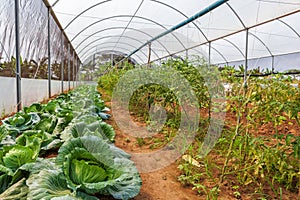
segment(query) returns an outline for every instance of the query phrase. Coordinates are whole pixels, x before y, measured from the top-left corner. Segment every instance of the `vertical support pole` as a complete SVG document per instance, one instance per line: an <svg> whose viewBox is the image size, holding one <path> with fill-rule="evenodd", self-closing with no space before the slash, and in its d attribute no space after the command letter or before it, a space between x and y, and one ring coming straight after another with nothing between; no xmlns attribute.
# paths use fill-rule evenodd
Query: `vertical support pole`
<svg viewBox="0 0 300 200"><path fill-rule="evenodd" d="M61 55L61 91L63 94L64 90L64 48L63 46L64 44L63 31L61 31L61 49L60 47Z"/></svg>
<svg viewBox="0 0 300 200"><path fill-rule="evenodd" d="M249 29L246 29L246 37L245 52L245 59L244 74L244 85L246 91L247 88L247 79L248 63L248 51L249 35Z"/></svg>
<svg viewBox="0 0 300 200"><path fill-rule="evenodd" d="M48 28L47 26L48 30L48 94L50 99L51 95L51 77L52 73L51 68L51 48L50 44L51 46L50 35L51 34L50 27L51 29L50 24L50 7L48 7L48 19L47 24L48 22Z"/></svg>
<svg viewBox="0 0 300 200"><path fill-rule="evenodd" d="M186 53L186 59L187 61L189 57L189 53L187 48Z"/></svg>
<svg viewBox="0 0 300 200"><path fill-rule="evenodd" d="M210 68L211 64L211 42L209 42L209 50L208 61L208 65Z"/></svg>
<svg viewBox="0 0 300 200"><path fill-rule="evenodd" d="M92 68L91 79L92 82L94 78L93 74L94 76L93 72L94 74L95 64L95 56L97 55L93 54Z"/></svg>
<svg viewBox="0 0 300 200"><path fill-rule="evenodd" d="M108 67L106 68L104 73L103 74L107 73L108 72L112 69L114 68L115 64L114 58L114 54L112 52L111 56L111 60L112 64L111 63L111 68Z"/></svg>
<svg viewBox="0 0 300 200"><path fill-rule="evenodd" d="M79 76L79 70L80 62L79 58L77 58L77 62L76 71L76 88L78 86Z"/></svg>
<svg viewBox="0 0 300 200"><path fill-rule="evenodd" d="M274 59L275 59L274 55L272 55L271 66L271 71L272 69L271 74L275 73L274 72Z"/></svg>
<svg viewBox="0 0 300 200"><path fill-rule="evenodd" d="M80 71L82 64L79 59L78 72L78 84L80 85L81 78L80 73Z"/></svg>
<svg viewBox="0 0 300 200"><path fill-rule="evenodd" d="M75 78L75 54L73 49L73 57L72 55L73 59L72 57L73 61L72 66L72 77L73 87L74 89L75 83L74 84Z"/></svg>
<svg viewBox="0 0 300 200"><path fill-rule="evenodd" d="M19 1L17 0L15 0L15 22L16 46L16 80L17 104L17 111L20 111L22 108L21 89L21 71L20 54L20 38L19 21Z"/></svg>
<svg viewBox="0 0 300 200"><path fill-rule="evenodd" d="M67 57L68 61L68 90L72 89L71 88L70 83L70 43L68 43L68 53Z"/></svg>
<svg viewBox="0 0 300 200"><path fill-rule="evenodd" d="M74 63L75 61L74 68L74 77L73 79L74 83L73 85L75 88L76 84L76 73L77 69L78 59L76 55L75 54L75 58Z"/></svg>
<svg viewBox="0 0 300 200"><path fill-rule="evenodd" d="M76 55L76 59L75 72L75 79L74 77L75 88L77 85L77 76L78 62L78 58Z"/></svg>
<svg viewBox="0 0 300 200"><path fill-rule="evenodd" d="M149 43L148 46L148 59L147 63L148 67L150 67L151 55L151 43Z"/></svg>

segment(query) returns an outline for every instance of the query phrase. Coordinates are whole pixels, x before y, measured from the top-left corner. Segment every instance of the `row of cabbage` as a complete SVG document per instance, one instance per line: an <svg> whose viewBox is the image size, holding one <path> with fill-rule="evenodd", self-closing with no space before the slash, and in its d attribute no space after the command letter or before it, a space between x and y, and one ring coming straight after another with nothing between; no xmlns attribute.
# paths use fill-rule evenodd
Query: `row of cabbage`
<svg viewBox="0 0 300 200"><path fill-rule="evenodd" d="M10 117L3 120L0 129L0 199L82 199L99 199L101 195L111 195L116 199L130 199L139 193L141 185L141 180L138 172L134 164L130 159L130 155L113 145L115 133L112 127L103 121L111 116L105 112L109 110L94 86L81 86L67 94L62 94L45 104L35 103Z"/></svg>

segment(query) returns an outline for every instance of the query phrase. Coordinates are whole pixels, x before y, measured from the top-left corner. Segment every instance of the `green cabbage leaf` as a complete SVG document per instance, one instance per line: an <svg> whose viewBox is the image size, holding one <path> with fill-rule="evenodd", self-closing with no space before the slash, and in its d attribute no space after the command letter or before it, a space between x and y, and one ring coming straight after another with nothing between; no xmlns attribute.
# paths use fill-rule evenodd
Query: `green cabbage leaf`
<svg viewBox="0 0 300 200"><path fill-rule="evenodd" d="M129 155L122 150L106 142L102 139L96 136L83 136L85 137L76 138L66 141L59 151L56 162L61 167L66 179L68 187L73 191L82 191L91 195L96 194L111 195L116 199L129 199L134 197L139 193L141 185L141 180L138 172L133 162L129 160Z"/></svg>

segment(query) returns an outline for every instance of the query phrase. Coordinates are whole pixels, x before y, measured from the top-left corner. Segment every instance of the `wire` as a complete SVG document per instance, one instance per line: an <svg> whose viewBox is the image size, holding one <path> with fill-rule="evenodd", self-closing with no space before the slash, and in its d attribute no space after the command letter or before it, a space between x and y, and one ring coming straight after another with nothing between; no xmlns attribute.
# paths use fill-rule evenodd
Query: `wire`
<svg viewBox="0 0 300 200"><path fill-rule="evenodd" d="M258 3L258 7L256 15L256 24L260 23L259 22L259 17L261 5L261 4L260 0ZM252 43L251 53L253 53L255 44L257 40L254 40ZM254 35L257 35L257 28L259 27L255 27L254 30ZM270 39L270 34L269 37ZM248 50L249 52L249 49Z"/></svg>
<svg viewBox="0 0 300 200"><path fill-rule="evenodd" d="M59 1L60 0L56 0L51 7L54 7Z"/></svg>
<svg viewBox="0 0 300 200"><path fill-rule="evenodd" d="M113 49L114 50L118 44L121 38L122 37L129 26L133 19L136 15L139 10L144 2L144 0L142 0L135 12L132 16L131 18L124 29L123 30L121 35L118 39L118 40Z"/></svg>
<svg viewBox="0 0 300 200"><path fill-rule="evenodd" d="M271 0L256 0L260 2L271 3L281 4L292 5L300 5L300 3L296 3L286 2L282 2Z"/></svg>
<svg viewBox="0 0 300 200"><path fill-rule="evenodd" d="M94 16L85 15L81 15L80 17L92 19L98 19L100 20L105 18L96 17ZM56 12L55 13L63 15L73 16L77 16L76 14L61 12L58 11ZM152 23L146 22L139 22L135 21L137 22L130 22L133 23L140 24L144 24L153 25ZM111 21L124 22L129 22L126 20L114 19L110 19ZM162 25L167 26L171 26L173 25L167 24L163 24Z"/></svg>
<svg viewBox="0 0 300 200"><path fill-rule="evenodd" d="M5 49L5 48L1 41L0 42L2 49L6 56L9 61L9 56L6 50ZM2 59L0 56L0 61Z"/></svg>

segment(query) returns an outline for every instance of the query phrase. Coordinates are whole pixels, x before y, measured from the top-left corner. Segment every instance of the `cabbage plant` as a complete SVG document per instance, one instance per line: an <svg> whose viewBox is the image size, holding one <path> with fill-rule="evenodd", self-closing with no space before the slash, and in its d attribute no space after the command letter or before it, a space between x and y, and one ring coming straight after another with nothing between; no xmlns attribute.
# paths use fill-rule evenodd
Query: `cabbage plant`
<svg viewBox="0 0 300 200"><path fill-rule="evenodd" d="M102 139L96 136L84 136L79 138L75 138L65 142L59 151L56 162L61 168L66 178L67 186L73 191L78 192L84 192L90 195L96 194L111 195L116 199L129 199L134 197L139 193L141 186L141 180L138 172L133 162L129 160L129 155L122 150L117 148L114 146L107 143Z"/></svg>
<svg viewBox="0 0 300 200"><path fill-rule="evenodd" d="M18 112L13 116L6 119L2 121L5 126L8 130L13 132L15 131L19 133L22 131L29 130L27 129L32 129L34 125L40 121L40 118L38 114L36 113L29 113L27 114L22 112Z"/></svg>

